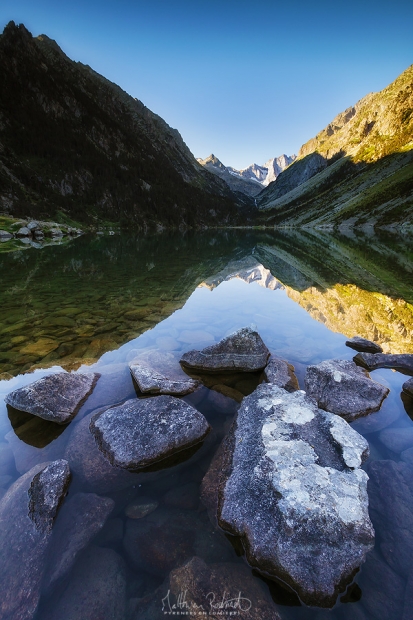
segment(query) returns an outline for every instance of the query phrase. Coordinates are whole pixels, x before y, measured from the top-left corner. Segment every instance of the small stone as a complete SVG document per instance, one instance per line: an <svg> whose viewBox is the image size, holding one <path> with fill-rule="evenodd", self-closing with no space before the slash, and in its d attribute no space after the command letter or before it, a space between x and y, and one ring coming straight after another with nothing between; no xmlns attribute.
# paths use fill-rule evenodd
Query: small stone
<svg viewBox="0 0 413 620"><path fill-rule="evenodd" d="M412 378L408 380L402 385L402 390L407 394L412 397L413 397L413 378Z"/></svg>
<svg viewBox="0 0 413 620"><path fill-rule="evenodd" d="M34 221L30 221L27 225L27 228L32 232L33 232L39 229L40 227L38 222L33 220Z"/></svg>
<svg viewBox="0 0 413 620"><path fill-rule="evenodd" d="M31 236L31 231L26 227L22 227L17 231L16 236L16 237L21 238L23 238Z"/></svg>
<svg viewBox="0 0 413 620"><path fill-rule="evenodd" d="M100 375L95 373L87 374L61 372L50 375L12 392L6 396L5 402L17 410L27 412L43 419L61 424L67 424L73 419L93 389Z"/></svg>
<svg viewBox="0 0 413 620"><path fill-rule="evenodd" d="M129 504L125 509L125 513L128 518L133 519L140 519L144 517L152 512L157 509L159 503L156 501L146 497L140 497Z"/></svg>
<svg viewBox="0 0 413 620"><path fill-rule="evenodd" d="M112 465L134 471L148 466L202 441L209 432L210 427L202 414L186 403L171 396L160 396L149 399L132 399L119 406L111 408L93 417L90 425L90 429L96 440L99 448Z"/></svg>
<svg viewBox="0 0 413 620"><path fill-rule="evenodd" d="M356 336L345 342L345 345L357 351L362 352L373 353L371 354L380 353L383 351L382 347L376 343L361 337Z"/></svg>
<svg viewBox="0 0 413 620"><path fill-rule="evenodd" d="M181 396L195 391L199 386L201 382L189 378L183 372L179 364L174 355L170 353L148 352L133 360L129 364L129 369L139 388L142 393L174 395Z"/></svg>
<svg viewBox="0 0 413 620"><path fill-rule="evenodd" d="M272 355L264 371L265 380L269 383L273 384L285 389L289 392L291 392L299 389L298 381L294 371L295 371L294 366L290 364L286 361L273 355Z"/></svg>
<svg viewBox="0 0 413 620"><path fill-rule="evenodd" d="M356 364L365 368L370 371L380 368L391 368L397 370L404 371L409 374L413 374L413 354L389 354L379 353L375 354L365 353L358 353L353 359Z"/></svg>
<svg viewBox="0 0 413 620"><path fill-rule="evenodd" d="M193 350L184 354L181 359L181 364L185 367L207 372L252 372L261 370L265 367L270 353L258 333L250 328L243 328L225 338L218 343L207 347L201 351Z"/></svg>
<svg viewBox="0 0 413 620"><path fill-rule="evenodd" d="M383 401L389 393L388 388L370 379L367 373L350 360L327 360L316 365L308 366L305 377L305 385L308 396L316 402L321 409L340 415L348 421L354 420L358 417L379 410Z"/></svg>
<svg viewBox="0 0 413 620"><path fill-rule="evenodd" d="M13 238L13 234L8 232L9 231L0 230L0 239L1 241L8 240L12 238Z"/></svg>

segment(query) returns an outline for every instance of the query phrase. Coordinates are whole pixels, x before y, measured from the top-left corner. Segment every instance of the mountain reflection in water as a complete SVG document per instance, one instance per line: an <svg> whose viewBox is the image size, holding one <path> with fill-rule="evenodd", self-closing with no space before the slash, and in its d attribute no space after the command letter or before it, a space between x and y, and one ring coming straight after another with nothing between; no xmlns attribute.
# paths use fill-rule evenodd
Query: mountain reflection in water
<svg viewBox="0 0 413 620"><path fill-rule="evenodd" d="M213 377L198 391L183 398L206 416L214 431L196 453L166 469L138 475L114 488L91 468L93 443L84 446L91 458L80 465L76 457L83 451L78 439L95 411L137 396L127 364L138 354L155 351L171 353L177 360L187 350L212 344L239 327L254 324L271 352L294 364L301 389L307 365L331 358L351 359L355 352L345 346L346 337L358 335L379 341L390 352L412 352L413 323L413 255L404 238L331 235L319 232L208 231L184 235L83 237L66 246L12 253L1 256L0 283L0 454L0 498L16 479L36 464L67 456L74 473L70 493L102 493L115 501L114 513L89 549L110 547L127 562L128 602L154 596L171 566L181 564L194 547L206 563L243 564L241 544L213 528L199 499L199 487L219 443L229 428L239 404L230 395L246 395L256 386L257 376ZM390 531L399 549L411 543L402 525L393 531L383 515L375 512L371 515L376 532L376 547L333 610L313 610L301 605L296 595L274 582L268 583L251 573L251 579L259 580L270 598L268 613L271 618L273 600L282 620L347 620L354 617L358 620L400 620L409 576L405 564L395 556L389 565L384 542ZM78 368L83 365L102 375L95 389L71 424L64 428L6 408L3 398L8 392L56 370ZM351 424L369 440L371 454L369 462L399 467L413 447L411 404L399 398L405 376L390 370L377 370L371 377L392 389L381 410ZM158 508L139 524L142 563L138 565L123 533L131 526L126 509L142 497ZM81 565L81 558L55 592L44 592L36 620L47 618L50 610L61 613L61 594ZM407 493L393 502L402 517L413 512L413 505ZM145 618L155 619L162 614L156 599ZM391 489L391 466L386 491Z"/></svg>

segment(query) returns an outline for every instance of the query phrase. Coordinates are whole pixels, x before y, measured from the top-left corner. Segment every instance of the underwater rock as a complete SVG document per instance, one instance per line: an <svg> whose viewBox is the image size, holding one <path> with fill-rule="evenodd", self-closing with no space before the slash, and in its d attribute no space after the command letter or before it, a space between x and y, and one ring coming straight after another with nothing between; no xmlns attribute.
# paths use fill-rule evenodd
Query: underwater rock
<svg viewBox="0 0 413 620"><path fill-rule="evenodd" d="M184 374L177 360L173 354L169 353L151 352L134 359L129 364L129 369L139 388L142 393L173 395L180 396L191 393L199 387L200 382L189 378Z"/></svg>
<svg viewBox="0 0 413 620"><path fill-rule="evenodd" d="M92 493L76 493L71 499L64 504L56 522L48 554L47 570L42 584L47 590L51 587L72 568L79 554L89 543L92 539L103 527L114 506L114 502L111 498L101 497Z"/></svg>
<svg viewBox="0 0 413 620"><path fill-rule="evenodd" d="M404 371L408 374L413 374L413 354L389 354L379 353L375 354L365 353L358 353L353 359L356 364L363 367L369 371L381 368L391 368L397 370Z"/></svg>
<svg viewBox="0 0 413 620"><path fill-rule="evenodd" d="M389 389L371 379L366 371L357 366L352 360L327 360L315 365L308 366L305 377L305 385L308 396L314 400L320 408L339 415L350 422L360 416L379 410L383 401L389 393Z"/></svg>
<svg viewBox="0 0 413 620"><path fill-rule="evenodd" d="M170 490L166 493L163 499L165 505L176 508L191 510L195 510L198 506L199 502L199 485L193 482L191 482Z"/></svg>
<svg viewBox="0 0 413 620"><path fill-rule="evenodd" d="M201 351L193 350L184 354L180 360L182 365L186 368L195 369L206 372L251 372L262 370L266 365L270 353L258 333L250 328L245 327L226 337L216 344L207 347Z"/></svg>
<svg viewBox="0 0 413 620"><path fill-rule="evenodd" d="M293 588L306 604L327 607L333 606L341 587L350 581L374 543L374 531L368 515L367 474L359 467L369 454L368 443L340 417L319 409L301 390L291 393L270 384L261 384L253 394L245 398L230 432L224 441L222 467L219 477L218 499L218 523L226 532L242 537L249 564L267 574L281 579Z"/></svg>
<svg viewBox="0 0 413 620"><path fill-rule="evenodd" d="M157 501L147 497L140 497L126 506L125 511L126 516L131 519L139 519L143 518L158 508L158 503Z"/></svg>
<svg viewBox="0 0 413 620"><path fill-rule="evenodd" d="M184 614L212 618L231 616L241 617L245 620L280 620L280 617L263 583L251 575L251 571L243 564L230 562L207 564L200 557L194 556L182 566L173 569L165 583L150 596L136 602L135 614L133 618L137 620L157 620L166 615L172 614L183 604Z"/></svg>
<svg viewBox="0 0 413 620"><path fill-rule="evenodd" d="M361 352L365 352L374 354L377 353L381 353L383 350L381 346L367 339L360 337L356 336L346 341L345 345L357 351Z"/></svg>
<svg viewBox="0 0 413 620"><path fill-rule="evenodd" d="M91 413L78 422L76 422L68 443L65 453L65 457L69 462L71 469L77 474L88 489L97 493L105 493L125 488L133 484L135 480L135 476L129 472L112 466L99 449L89 428L90 423L94 414Z"/></svg>
<svg viewBox="0 0 413 620"><path fill-rule="evenodd" d="M126 594L125 566L123 559L112 549L92 547L83 553L75 565L68 583L63 592L58 590L45 605L41 616L43 620L60 620L64 618L68 620L102 619L125 620Z"/></svg>
<svg viewBox="0 0 413 620"><path fill-rule="evenodd" d="M203 415L185 402L171 396L158 396L147 399L131 399L120 405L93 416L90 427L101 451L111 464L132 471L144 468L176 453L197 444L203 440L211 429Z"/></svg>
<svg viewBox="0 0 413 620"><path fill-rule="evenodd" d="M0 502L0 617L24 620L32 618L39 602L42 578L45 565L46 554L51 537L53 525L59 507L66 493L70 480L69 464L64 459L40 464L34 467L11 486Z"/></svg>
<svg viewBox="0 0 413 620"><path fill-rule="evenodd" d="M62 372L46 376L28 385L9 393L5 398L5 402L14 408L34 415L46 420L62 424L67 424L74 418L83 403L92 391L100 375L95 373L87 374L79 374Z"/></svg>
<svg viewBox="0 0 413 620"><path fill-rule="evenodd" d="M265 380L269 383L273 384L290 392L294 391L299 389L298 381L294 371L295 371L294 366L290 364L286 361L276 356L272 355L264 371Z"/></svg>

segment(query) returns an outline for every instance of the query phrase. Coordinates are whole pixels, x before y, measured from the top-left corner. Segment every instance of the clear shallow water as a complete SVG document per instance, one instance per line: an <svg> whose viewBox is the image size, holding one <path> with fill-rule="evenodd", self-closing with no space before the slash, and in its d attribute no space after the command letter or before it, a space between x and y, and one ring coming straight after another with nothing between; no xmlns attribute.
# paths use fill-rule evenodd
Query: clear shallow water
<svg viewBox="0 0 413 620"><path fill-rule="evenodd" d="M0 470L1 489L5 489L35 464L68 455L82 421L94 411L136 396L127 364L140 350L168 351L179 357L183 352L215 342L236 329L250 324L257 328L269 349L294 364L301 388L307 364L332 358L351 359L353 352L345 346L346 335L378 336L392 352L410 351L412 332L412 273L409 246L402 241L337 238L306 235L281 235L230 233L183 237L81 239L64 248L47 248L41 252L25 251L24 257L6 258L2 271L2 343L21 336L27 340L12 347L0 370L9 374L0 383L0 453L13 455ZM238 403L207 387L184 398L206 416L214 432L189 460L152 474L136 474L124 489L104 489L87 480L76 466L67 499L79 491L94 491L115 500L114 512L93 545L114 549L124 558L127 568L127 600L149 596L162 584L169 571L195 553L208 562L244 562L224 533L214 530L199 499L199 486L215 451L234 417ZM333 610L312 609L299 605L299 601L276 584L265 584L282 619L352 618L402 618L400 605L381 614L380 597L402 599L409 575L403 567L390 573L380 549L385 525L379 515L372 515L376 536L376 547L360 570L346 602L339 601ZM103 376L74 421L63 429L29 416L9 416L1 396L58 368L58 362L64 367L94 370ZM374 371L371 376L392 389L380 412L352 423L370 442L372 460L400 460L402 450L392 451L381 432L386 429L401 429L408 446L413 424L399 395L406 376L387 370ZM130 526L125 507L140 496L159 502L159 508L139 522L143 560L136 564L128 551L125 534ZM43 339L53 340L57 347L42 357L21 364L22 346ZM44 595L36 618L41 619L57 604L75 571L79 571L82 558L53 596ZM260 283L248 283L235 276L254 259L265 266ZM245 394L253 390L255 382L236 377L230 386ZM52 318L71 317L74 324L58 325ZM75 341L72 351L62 356L61 345ZM95 356L90 356L91 342L105 340L100 351L95 343ZM147 314L129 319L124 315L144 308ZM30 364L35 373L16 374ZM66 312L73 307L81 312ZM17 324L19 329L6 331Z"/></svg>

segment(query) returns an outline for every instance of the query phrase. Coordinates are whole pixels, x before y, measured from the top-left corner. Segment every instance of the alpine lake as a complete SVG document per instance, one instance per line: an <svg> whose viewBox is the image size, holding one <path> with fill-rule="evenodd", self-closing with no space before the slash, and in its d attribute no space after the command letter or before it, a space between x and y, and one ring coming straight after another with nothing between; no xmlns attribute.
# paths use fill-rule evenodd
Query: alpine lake
<svg viewBox="0 0 413 620"><path fill-rule="evenodd" d="M205 441L190 453L148 472L130 473L126 483L88 475L92 448L78 440L80 425L94 413L143 395L138 393L127 364L142 352L158 351L178 359L187 351L211 345L245 325L256 329L271 352L293 364L302 390L306 366L330 359L351 359L357 353L344 344L349 337L360 336L380 343L386 353L413 353L413 249L410 236L348 231L333 234L318 230L226 230L148 235L125 234L82 236L67 243L0 253L0 499L14 482L38 463L67 458L72 474L69 490L56 520L56 532L65 537L71 532L57 527L65 503L78 492L112 498L114 507L100 530L78 554L72 567L52 590L44 588L34 620L153 619L168 617L167 575L196 555L208 565L226 564L227 575L241 566L249 572L243 583L242 598L250 602L250 609L216 605L216 616L264 620L280 616L282 620L408 620L413 615L413 487L392 474L392 464L407 463L413 472L413 403L401 391L407 375L389 369L373 370L370 377L391 389L380 410L351 422L351 426L367 439L371 453L363 468L373 461L381 461L387 474L383 484L392 507L369 511L375 531L375 545L351 583L345 586L332 610L307 606L281 581L267 579L247 565L241 541L223 532L210 518L200 496L200 486L218 446L229 429L243 397L251 393L262 380L261 373L210 378L196 391L182 398L204 414L212 429ZM7 408L3 398L10 392L60 370L100 373L96 387L71 423L63 426ZM110 616L84 612L95 608L95 599L110 596L114 606ZM174 615L202 616L201 611L186 613L184 596ZM103 550L110 549L118 561L106 569ZM82 504L74 517L82 521ZM56 561L51 550L48 563ZM226 592L215 593L222 600Z"/></svg>

